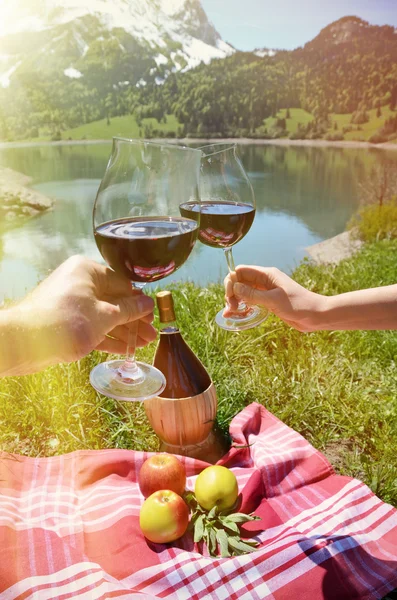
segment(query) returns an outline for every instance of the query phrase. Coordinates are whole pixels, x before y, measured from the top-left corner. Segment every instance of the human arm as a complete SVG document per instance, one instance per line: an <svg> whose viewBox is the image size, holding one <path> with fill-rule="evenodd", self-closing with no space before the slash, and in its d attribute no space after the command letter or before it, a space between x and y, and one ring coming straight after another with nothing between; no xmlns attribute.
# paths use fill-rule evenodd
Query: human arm
<svg viewBox="0 0 397 600"><path fill-rule="evenodd" d="M83 257L75 256L64 262L20 303L0 311L0 376L25 374L35 372L53 364L78 360L94 349L120 354L125 354L129 328L138 321L137 346L143 346L156 338L156 330L152 327L154 302L151 298L133 289L129 281L106 267Z"/></svg>
<svg viewBox="0 0 397 600"><path fill-rule="evenodd" d="M241 265L236 268L236 273L225 278L226 299L231 309L236 309L238 300L242 300L249 304L258 304L267 308L291 326L303 332L309 332L319 330L389 330L397 329L397 284L393 285L349 292L333 296L325 296L308 290L277 269Z"/></svg>

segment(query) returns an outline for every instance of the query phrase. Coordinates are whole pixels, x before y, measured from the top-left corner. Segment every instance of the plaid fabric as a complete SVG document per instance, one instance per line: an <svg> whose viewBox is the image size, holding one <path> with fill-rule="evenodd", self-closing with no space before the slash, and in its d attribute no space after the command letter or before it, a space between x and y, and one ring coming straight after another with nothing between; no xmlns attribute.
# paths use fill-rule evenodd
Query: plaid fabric
<svg viewBox="0 0 397 600"><path fill-rule="evenodd" d="M277 419L259 404L253 403L231 422L230 431L236 446L250 445L233 449L219 462L232 468L237 477L243 500L242 510L257 513L263 520L246 524L247 536L256 538L262 544L256 552L240 557L216 559L204 555L188 534L172 545L148 544L139 529L138 516L143 499L137 484L137 474L148 453L121 450L81 451L50 458L32 458L2 454L0 468L0 600L56 599L93 600L112 598L141 600L154 598L235 600L276 599L378 599L397 586L397 513L391 506L382 502L361 482L347 477L337 476L326 459L298 434ZM193 489L195 478L206 464L185 458L189 488Z"/></svg>

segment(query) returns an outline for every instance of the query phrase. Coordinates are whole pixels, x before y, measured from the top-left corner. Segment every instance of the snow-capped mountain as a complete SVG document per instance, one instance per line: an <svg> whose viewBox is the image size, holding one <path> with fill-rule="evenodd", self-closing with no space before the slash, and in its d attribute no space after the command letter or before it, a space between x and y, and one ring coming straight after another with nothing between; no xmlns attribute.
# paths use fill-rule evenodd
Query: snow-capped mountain
<svg viewBox="0 0 397 600"><path fill-rule="evenodd" d="M121 49L127 51L122 42L126 35L140 45L155 62L152 73L161 66L161 77L167 76L167 72L190 69L201 62L208 62L214 58L222 58L234 52L233 48L222 40L219 34L208 20L199 0L84 0L7 0L0 3L0 86L8 86L15 72L26 67L27 61L30 68L46 69L48 64L53 65L57 63L67 77L76 78L83 76L78 66L94 42L103 40L111 36L118 40Z"/></svg>

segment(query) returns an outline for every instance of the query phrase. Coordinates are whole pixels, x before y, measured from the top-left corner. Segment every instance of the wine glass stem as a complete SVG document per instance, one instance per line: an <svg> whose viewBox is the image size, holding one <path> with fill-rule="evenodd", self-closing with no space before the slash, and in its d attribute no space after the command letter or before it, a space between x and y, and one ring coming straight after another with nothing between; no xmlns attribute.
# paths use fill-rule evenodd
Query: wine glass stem
<svg viewBox="0 0 397 600"><path fill-rule="evenodd" d="M118 371L122 379L137 383L143 380L144 376L135 359L136 344L138 329L138 321L133 321L129 326L127 346L126 355L124 363L119 367ZM133 289L142 290L145 284L132 283Z"/></svg>
<svg viewBox="0 0 397 600"><path fill-rule="evenodd" d="M232 247L226 247L228 248L224 248L224 251L228 268L230 274L234 273L235 271L235 265L232 251ZM247 306L243 301L239 301L237 310L242 312L247 310Z"/></svg>

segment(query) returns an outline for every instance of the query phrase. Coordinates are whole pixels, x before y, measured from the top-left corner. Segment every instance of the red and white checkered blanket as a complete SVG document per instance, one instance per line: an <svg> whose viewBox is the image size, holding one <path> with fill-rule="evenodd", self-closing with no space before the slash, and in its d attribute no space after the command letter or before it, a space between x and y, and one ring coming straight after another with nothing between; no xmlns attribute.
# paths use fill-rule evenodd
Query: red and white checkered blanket
<svg viewBox="0 0 397 600"><path fill-rule="evenodd" d="M93 600L116 598L140 600L152 598L237 600L288 599L377 599L397 586L397 511L381 501L362 482L335 474L328 461L303 438L255 402L242 411L231 423L230 431L236 445L250 447L234 448L219 462L233 469L243 496L243 511L257 513L263 520L247 523L248 537L255 536L262 544L253 554L230 558L217 559L201 555L188 533L178 542L168 545L148 544L139 529L138 517L142 499L137 483L137 474L148 453L123 450L81 451L50 458L30 458L2 453L0 470L0 600L56 599ZM188 487L193 489L195 477L207 464L191 459L184 459L188 475Z"/></svg>

